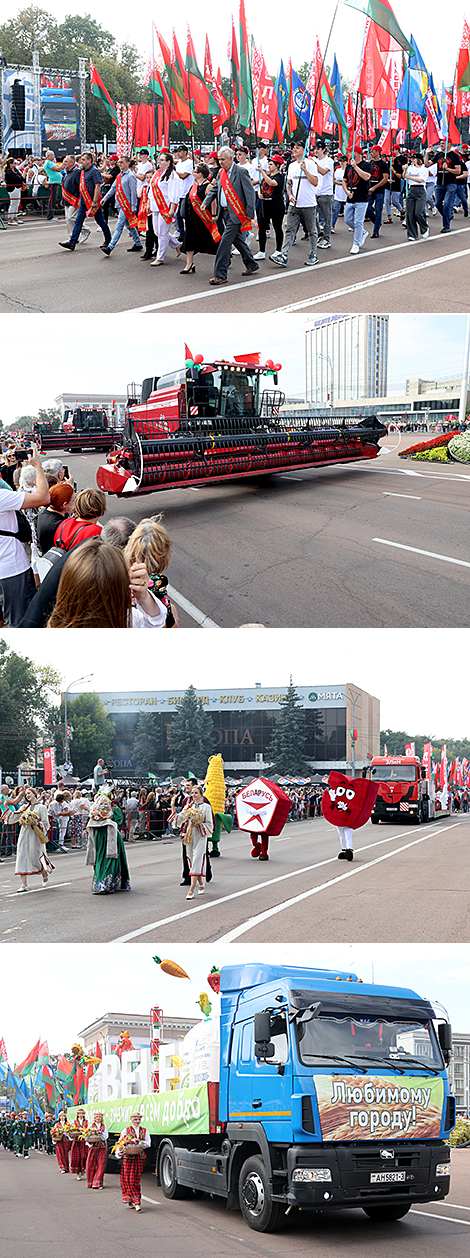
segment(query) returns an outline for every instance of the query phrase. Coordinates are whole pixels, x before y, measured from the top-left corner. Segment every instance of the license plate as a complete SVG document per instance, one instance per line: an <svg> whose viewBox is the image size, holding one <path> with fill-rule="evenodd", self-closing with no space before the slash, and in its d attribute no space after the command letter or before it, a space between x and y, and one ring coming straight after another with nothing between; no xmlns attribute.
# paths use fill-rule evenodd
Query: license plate
<svg viewBox="0 0 470 1258"><path fill-rule="evenodd" d="M389 1172L385 1172L371 1173L370 1178L370 1183L385 1183L402 1181L406 1181L406 1172L394 1171Z"/></svg>

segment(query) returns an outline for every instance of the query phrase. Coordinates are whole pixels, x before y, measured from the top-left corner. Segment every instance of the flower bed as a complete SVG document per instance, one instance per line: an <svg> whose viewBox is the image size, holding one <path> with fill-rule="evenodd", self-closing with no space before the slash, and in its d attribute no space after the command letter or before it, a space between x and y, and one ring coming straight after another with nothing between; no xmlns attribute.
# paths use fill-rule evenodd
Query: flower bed
<svg viewBox="0 0 470 1258"><path fill-rule="evenodd" d="M440 446L442 447L425 450L412 456L413 460L427 461L431 461L443 463L449 463L452 461L449 456L447 446Z"/></svg>
<svg viewBox="0 0 470 1258"><path fill-rule="evenodd" d="M460 435L459 430L441 434L440 435L425 442L422 442L408 448L399 454L399 457L410 457L423 451L429 450L443 446L447 447L451 439Z"/></svg>
<svg viewBox="0 0 470 1258"><path fill-rule="evenodd" d="M452 458L462 462L470 462L470 433L462 433L453 437L449 443L449 452Z"/></svg>

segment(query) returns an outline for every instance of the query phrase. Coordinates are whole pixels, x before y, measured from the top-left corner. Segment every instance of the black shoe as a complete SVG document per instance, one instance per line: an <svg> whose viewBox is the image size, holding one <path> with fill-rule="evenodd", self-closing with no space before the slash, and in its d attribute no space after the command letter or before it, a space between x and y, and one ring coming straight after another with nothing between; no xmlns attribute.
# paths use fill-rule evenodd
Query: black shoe
<svg viewBox="0 0 470 1258"><path fill-rule="evenodd" d="M127 252L141 252L143 248L143 246L134 244L133 246L127 249Z"/></svg>
<svg viewBox="0 0 470 1258"><path fill-rule="evenodd" d="M338 859L341 860L345 860L347 859L347 855L346 850L343 849L338 855Z"/></svg>
<svg viewBox="0 0 470 1258"><path fill-rule="evenodd" d="M372 233L371 239L378 239L379 237L379 233L374 233L376 232Z"/></svg>
<svg viewBox="0 0 470 1258"><path fill-rule="evenodd" d="M69 240L65 242L59 242L59 246L70 251L74 251L75 247L75 245L71 244Z"/></svg>
<svg viewBox="0 0 470 1258"><path fill-rule="evenodd" d="M181 275L188 274L194 274L196 270L195 264L192 264L190 268L185 268L179 272Z"/></svg>
<svg viewBox="0 0 470 1258"><path fill-rule="evenodd" d="M450 232L450 228L445 228L443 227L440 232L440 234L449 234Z"/></svg>
<svg viewBox="0 0 470 1258"><path fill-rule="evenodd" d="M180 882L180 886L190 886L190 879L184 879Z"/></svg>
<svg viewBox="0 0 470 1258"><path fill-rule="evenodd" d="M351 849L347 849L345 853L346 860L350 862L354 861L353 860L353 850Z"/></svg>
<svg viewBox="0 0 470 1258"><path fill-rule="evenodd" d="M140 260L143 261L150 261L153 257L155 255L144 252Z"/></svg>
<svg viewBox="0 0 470 1258"><path fill-rule="evenodd" d="M100 249L105 255L110 256L112 252L112 251L109 246L110 245L105 244L105 245L100 246Z"/></svg>

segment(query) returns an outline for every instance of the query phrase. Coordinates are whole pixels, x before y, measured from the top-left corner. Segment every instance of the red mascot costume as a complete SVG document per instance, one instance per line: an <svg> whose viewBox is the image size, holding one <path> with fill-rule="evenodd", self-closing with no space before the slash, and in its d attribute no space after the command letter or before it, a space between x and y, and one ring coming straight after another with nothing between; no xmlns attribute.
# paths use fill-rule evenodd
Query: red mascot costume
<svg viewBox="0 0 470 1258"><path fill-rule="evenodd" d="M238 825L239 829L250 833L252 841L251 857L265 861L269 859L268 850L269 838L280 834L287 819L291 806L291 801L288 795L276 784L266 779L258 778L242 789L237 795L235 800Z"/></svg>
<svg viewBox="0 0 470 1258"><path fill-rule="evenodd" d="M323 793L322 802L322 813L326 820L337 827L342 847L337 859L352 861L354 857L352 839L353 831L362 827L371 815L378 792L379 783L362 778L350 778L335 770L329 774L328 787Z"/></svg>

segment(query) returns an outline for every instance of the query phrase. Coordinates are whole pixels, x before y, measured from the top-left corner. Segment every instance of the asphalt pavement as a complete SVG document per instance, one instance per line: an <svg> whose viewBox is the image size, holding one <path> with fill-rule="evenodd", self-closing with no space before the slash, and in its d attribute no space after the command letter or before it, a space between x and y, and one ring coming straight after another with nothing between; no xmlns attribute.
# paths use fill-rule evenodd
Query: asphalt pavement
<svg viewBox="0 0 470 1258"><path fill-rule="evenodd" d="M55 870L46 889L30 878L30 891L18 901L13 857L0 866L0 942L31 943L49 942L132 943L169 941L182 943L327 942L343 939L352 942L465 942L470 936L470 876L467 856L470 837L470 816L458 815L426 824L367 825L355 833L354 862L338 862L339 844L335 830L323 819L288 823L280 837L271 840L269 862L251 859L249 836L236 830L222 838L220 858L212 860L213 878L193 904L186 901L186 888L181 886L181 844L178 838L155 842L140 840L126 844L132 892L98 896L91 894L91 869L85 866L85 851L52 854Z"/></svg>
<svg viewBox="0 0 470 1258"><path fill-rule="evenodd" d="M137 1215L122 1204L118 1175L105 1175L104 1188L100 1193L87 1190L85 1181L78 1182L72 1174L60 1176L55 1158L32 1151L28 1159L23 1161L0 1149L2 1244L9 1258L79 1258L89 1254L99 1254L100 1258L119 1258L124 1253L150 1254L163 1252L167 1258L225 1258L284 1258L287 1249L293 1258L310 1257L314 1245L316 1258L350 1258L351 1252L362 1251L374 1258L379 1249L388 1258L402 1258L405 1252L416 1258L441 1258L444 1250L454 1258L467 1258L470 1220L470 1199L469 1194L470 1150L452 1151L451 1193L443 1202L414 1207L402 1221L380 1225L371 1221L361 1210L325 1214L293 1213L279 1234L258 1234L249 1229L238 1211L228 1212L224 1200L203 1195L182 1201L167 1201L157 1186L155 1176L144 1172L142 1183L142 1213Z"/></svg>
<svg viewBox="0 0 470 1258"><path fill-rule="evenodd" d="M468 627L470 563L468 544L468 516L470 473L461 464L433 465L400 458L398 452L427 437L419 433L391 434L381 440L377 459L317 469L294 469L289 473L192 488L177 488L129 498L108 497L109 516L124 515L138 521L161 510L174 547L168 575L176 603L180 605L180 626L233 627L254 623L270 627ZM95 483L96 470L105 457L94 452L66 457L80 489Z"/></svg>
<svg viewBox="0 0 470 1258"><path fill-rule="evenodd" d="M286 269L275 266L268 258L275 245L268 240L266 258L253 278L243 278L241 258L233 258L227 285L212 290L208 285L213 273L213 257L197 254L195 275L180 276L181 260L168 256L164 266L155 270L137 254L127 254L130 240L125 233L110 258L101 253L102 232L93 228L88 242L70 253L59 248L59 242L67 238L64 225L24 219L21 228L10 228L1 234L0 282L0 313L122 313L126 312L255 313L299 310L393 312L463 312L468 310L467 268L470 251L470 228L462 213L455 214L449 235L441 235L442 220L438 215L429 219L429 239L409 244L400 219L394 216L392 224L383 223L379 240L372 242L369 235L359 255L350 256L352 236L342 218L338 219L330 250L320 250L318 266L305 267L309 246L299 238L290 253Z"/></svg>

